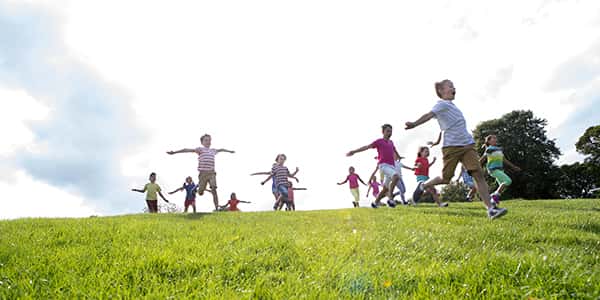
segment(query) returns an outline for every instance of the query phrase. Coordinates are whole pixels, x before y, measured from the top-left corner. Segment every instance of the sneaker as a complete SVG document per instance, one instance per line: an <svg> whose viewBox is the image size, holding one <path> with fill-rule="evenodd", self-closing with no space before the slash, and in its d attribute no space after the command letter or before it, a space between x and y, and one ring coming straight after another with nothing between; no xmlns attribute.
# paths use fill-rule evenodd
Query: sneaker
<svg viewBox="0 0 600 300"><path fill-rule="evenodd" d="M416 188L413 194L413 199L414 203L418 203L424 191L423 186L423 182L419 182L419 183Z"/></svg>
<svg viewBox="0 0 600 300"><path fill-rule="evenodd" d="M394 208L396 206L396 202L393 200L391 199L387 201L388 206L392 208Z"/></svg>
<svg viewBox="0 0 600 300"><path fill-rule="evenodd" d="M494 208L490 210L489 209L488 214L489 218L493 220L494 219L498 218L506 214L507 213L507 209L505 208Z"/></svg>
<svg viewBox="0 0 600 300"><path fill-rule="evenodd" d="M500 202L500 196L499 194L495 192L496 193L492 193L490 196L491 201L496 205L498 205Z"/></svg>
<svg viewBox="0 0 600 300"><path fill-rule="evenodd" d="M448 207L448 203L443 202L439 204L439 207Z"/></svg>
<svg viewBox="0 0 600 300"><path fill-rule="evenodd" d="M378 208L377 204L375 202L371 202L371 207L375 209Z"/></svg>

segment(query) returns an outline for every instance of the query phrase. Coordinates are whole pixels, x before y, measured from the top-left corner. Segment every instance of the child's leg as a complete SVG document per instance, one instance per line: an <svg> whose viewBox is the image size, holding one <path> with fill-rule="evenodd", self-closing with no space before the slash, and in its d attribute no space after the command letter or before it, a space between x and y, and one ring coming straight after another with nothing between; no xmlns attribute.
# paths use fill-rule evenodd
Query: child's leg
<svg viewBox="0 0 600 300"><path fill-rule="evenodd" d="M394 175L393 175L391 180L389 184L389 189L387 193L388 198L391 199L393 198L393 191L397 184L399 180L399 176L396 174Z"/></svg>
<svg viewBox="0 0 600 300"><path fill-rule="evenodd" d="M185 206L184 204L184 213L187 213L188 211L188 207L190 206L186 204Z"/></svg>
<svg viewBox="0 0 600 300"><path fill-rule="evenodd" d="M353 205L354 207L358 207L359 199L359 197L360 193L358 188L354 188L350 190L354 198Z"/></svg>
<svg viewBox="0 0 600 300"><path fill-rule="evenodd" d="M506 188L512 184L512 181L510 177L502 170L493 170L490 175L495 178L499 185L498 190L497 188L496 192L499 196Z"/></svg>
<svg viewBox="0 0 600 300"><path fill-rule="evenodd" d="M192 205L193 213L196 213L196 207L195 203L193 204Z"/></svg>

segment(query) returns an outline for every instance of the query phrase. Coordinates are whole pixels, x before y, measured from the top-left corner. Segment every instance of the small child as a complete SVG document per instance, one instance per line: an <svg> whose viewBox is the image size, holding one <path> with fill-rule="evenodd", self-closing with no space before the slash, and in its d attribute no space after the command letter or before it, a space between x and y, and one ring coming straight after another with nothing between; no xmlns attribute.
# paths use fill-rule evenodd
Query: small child
<svg viewBox="0 0 600 300"><path fill-rule="evenodd" d="M289 211L295 211L295 206L294 191L297 190L308 190L305 188L297 188L293 187L293 183L291 182L290 181L290 185L288 188L288 200L286 203L280 202L280 206L279 209L281 209L284 203L286 206L286 210Z"/></svg>
<svg viewBox="0 0 600 300"><path fill-rule="evenodd" d="M424 146L419 148L415 162L415 169L414 167L416 178L418 183L426 182L429 178L429 169L436 161L435 156L430 164L428 158L430 154L429 147ZM449 204L440 202L439 195L434 187L428 187L425 191L431 194L436 204L440 207L447 207ZM413 200L416 202L419 200L415 199Z"/></svg>
<svg viewBox="0 0 600 300"><path fill-rule="evenodd" d="M377 180L375 174L377 172L378 168L377 166L377 168L373 173L370 178L369 183L369 185L366 196L368 199L369 193L372 189L372 195L376 198L379 196L380 192L380 191L379 187L382 186Z"/></svg>
<svg viewBox="0 0 600 300"><path fill-rule="evenodd" d="M148 206L149 213L158 213L158 203L157 205L158 200L157 193L166 203L170 202L165 198L161 192L161 189L159 185L155 183L156 181L156 173L152 172L149 177L150 182L145 185L143 189L132 189L132 191L143 193L146 192L146 202Z"/></svg>
<svg viewBox="0 0 600 300"><path fill-rule="evenodd" d="M234 211L240 211L238 207L236 206L240 203L252 203L248 201L244 201L237 199L237 198L235 193L232 193L230 197L230 199L227 203L226 205L220 206L221 210Z"/></svg>
<svg viewBox="0 0 600 300"><path fill-rule="evenodd" d="M504 172L504 163L510 168L516 171L522 171L519 167L511 163L504 155L502 151L502 148L497 146L497 139L496 135L488 135L485 139L484 147L485 151L484 155L481 157L480 162L483 163L487 160L487 168L488 172L497 182L499 186L496 191L491 194L490 197L494 204L498 205L500 201L500 195L512 182L511 178Z"/></svg>
<svg viewBox="0 0 600 300"><path fill-rule="evenodd" d="M276 156L276 164L273 165L271 172L268 178L261 183L263 185L272 178L275 180L275 184L277 193L277 196L275 204L273 208L274 210L278 210L282 207L282 203L288 202L289 194L289 187L291 186L291 182L287 178L293 178L298 171L298 167L293 174L290 173L288 168L284 166L284 164L287 158L285 154L280 154Z"/></svg>
<svg viewBox="0 0 600 300"><path fill-rule="evenodd" d="M398 195L402 196L401 197L401 203L404 205L408 205L408 201L406 201L405 196L406 188L402 178L402 173L401 169L404 168L413 171L416 169L407 166L402 163L401 160L405 157L397 156L395 158L395 165L399 179L397 183L398 192L394 193L394 197Z"/></svg>
<svg viewBox="0 0 600 300"><path fill-rule="evenodd" d="M167 193L171 195L177 192L185 190L186 191L186 195L184 203L184 213L187 213L188 211L189 206L192 206L193 212L194 213L196 213L196 207L195 202L197 187L197 185L193 182L192 177L188 176L185 181L182 187L179 188L174 191Z"/></svg>
<svg viewBox="0 0 600 300"><path fill-rule="evenodd" d="M469 192L466 196L466 201L468 202L472 202L472 199L476 192L476 187L473 178L469 174L467 170L464 166L461 166L461 174L460 178L464 179L463 180L463 183L469 188Z"/></svg>
<svg viewBox="0 0 600 300"><path fill-rule="evenodd" d="M347 182L349 182L350 191L354 198L353 204L354 208L359 207L359 195L360 194L358 181L359 181L364 185L366 185L359 175L355 173L355 168L351 166L349 169L349 174L343 182L338 183L338 185L342 185L346 183ZM368 196L368 191L367 194Z"/></svg>

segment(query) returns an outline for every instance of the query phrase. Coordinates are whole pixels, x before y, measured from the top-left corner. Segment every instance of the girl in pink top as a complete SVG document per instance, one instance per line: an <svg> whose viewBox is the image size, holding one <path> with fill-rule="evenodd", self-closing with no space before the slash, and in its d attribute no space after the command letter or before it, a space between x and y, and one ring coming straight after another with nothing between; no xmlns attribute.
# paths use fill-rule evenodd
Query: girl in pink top
<svg viewBox="0 0 600 300"><path fill-rule="evenodd" d="M346 183L346 182L350 182L349 183L350 190L354 198L353 205L355 207L359 207L359 186L358 181L360 181L363 185L367 185L364 182L355 171L354 167L350 167L349 170L349 174L343 182L338 183L338 185L342 185Z"/></svg>
<svg viewBox="0 0 600 300"><path fill-rule="evenodd" d="M376 180L376 176L374 175L372 175L369 181L369 187L367 191L367 198L368 196L370 191L372 190L372 193L375 198L376 198L379 196L380 192L379 187L382 185Z"/></svg>
<svg viewBox="0 0 600 300"><path fill-rule="evenodd" d="M417 182L426 182L429 178L429 168L435 163L436 159L435 156L431 163L427 160L430 154L429 147L424 146L419 148L415 162L415 174L417 178ZM434 201L440 207L447 207L449 204L440 202L439 195L435 187L426 188L426 192L431 194Z"/></svg>

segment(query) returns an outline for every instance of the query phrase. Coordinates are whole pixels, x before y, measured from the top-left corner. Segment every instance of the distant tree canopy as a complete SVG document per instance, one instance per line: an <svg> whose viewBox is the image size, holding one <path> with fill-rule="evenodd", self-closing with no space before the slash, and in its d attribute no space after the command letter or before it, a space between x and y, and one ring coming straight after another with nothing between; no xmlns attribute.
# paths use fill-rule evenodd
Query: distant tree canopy
<svg viewBox="0 0 600 300"><path fill-rule="evenodd" d="M509 198L514 197L529 199L542 199L555 198L559 196L558 189L555 183L561 178L561 171L554 163L561 153L554 141L547 138L546 131L547 120L535 117L531 111L513 111L497 119L490 120L479 123L473 133L477 148L483 153L482 145L486 136L493 134L498 137L498 144L503 150L505 157L524 171L515 173L507 169L507 173L514 181L504 194ZM497 186L494 181L490 179L491 187Z"/></svg>
<svg viewBox="0 0 600 300"><path fill-rule="evenodd" d="M600 125L596 125L588 128L582 136L581 136L576 144L576 148L578 152L582 154L587 155L586 161L591 163L600 164Z"/></svg>

